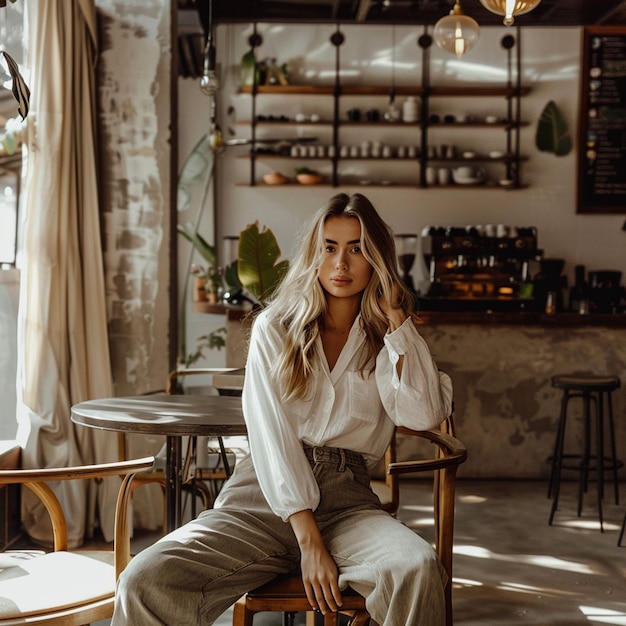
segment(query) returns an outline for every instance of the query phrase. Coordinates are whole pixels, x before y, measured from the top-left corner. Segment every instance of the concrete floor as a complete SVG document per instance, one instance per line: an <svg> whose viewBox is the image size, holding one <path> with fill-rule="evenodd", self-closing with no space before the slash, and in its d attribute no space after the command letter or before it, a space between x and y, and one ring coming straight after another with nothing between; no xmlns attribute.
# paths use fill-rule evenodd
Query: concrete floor
<svg viewBox="0 0 626 626"><path fill-rule="evenodd" d="M561 501L553 526L548 526L550 503L546 496L546 483L537 481L466 481L462 479L458 481L454 559L454 622L456 626L526 625L557 626L626 625L626 538L619 549L617 541L626 506L616 506L606 494L604 534L599 529L592 483L580 519L576 515L576 484L567 482L563 487ZM433 538L430 518L430 491L426 483L405 481L402 485L400 519L429 539ZM254 626L280 626L282 622L280 614L258 614ZM216 622L216 626L231 626L230 610ZM137 550L149 537L138 537L135 543Z"/></svg>

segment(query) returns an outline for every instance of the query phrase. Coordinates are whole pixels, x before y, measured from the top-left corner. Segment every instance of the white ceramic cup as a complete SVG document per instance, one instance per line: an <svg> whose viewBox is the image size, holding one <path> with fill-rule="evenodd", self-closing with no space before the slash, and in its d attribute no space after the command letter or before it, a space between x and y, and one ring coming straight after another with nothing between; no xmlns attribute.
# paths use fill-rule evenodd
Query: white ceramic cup
<svg viewBox="0 0 626 626"><path fill-rule="evenodd" d="M451 180L451 171L447 168L438 168L437 175L438 181L440 185L446 185L450 184Z"/></svg>
<svg viewBox="0 0 626 626"><path fill-rule="evenodd" d="M426 177L426 182L429 186L437 184L438 176L436 168L430 166L426 168L425 179Z"/></svg>

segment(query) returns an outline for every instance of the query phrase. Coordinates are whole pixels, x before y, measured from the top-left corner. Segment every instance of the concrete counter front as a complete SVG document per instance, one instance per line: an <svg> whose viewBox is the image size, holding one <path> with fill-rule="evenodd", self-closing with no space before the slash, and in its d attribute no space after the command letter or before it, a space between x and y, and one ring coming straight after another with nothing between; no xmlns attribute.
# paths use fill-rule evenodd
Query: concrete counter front
<svg viewBox="0 0 626 626"><path fill-rule="evenodd" d="M551 456L560 404L560 392L551 387L550 379L553 375L567 372L611 374L621 377L622 387L613 394L618 456L626 459L626 315L527 314L447 313L428 312L419 315L423 324L420 329L441 369L450 374L454 384L458 436L468 447L468 460L460 470L462 477L547 478L549 469L546 459ZM580 412L579 404L574 401L569 408Z"/></svg>

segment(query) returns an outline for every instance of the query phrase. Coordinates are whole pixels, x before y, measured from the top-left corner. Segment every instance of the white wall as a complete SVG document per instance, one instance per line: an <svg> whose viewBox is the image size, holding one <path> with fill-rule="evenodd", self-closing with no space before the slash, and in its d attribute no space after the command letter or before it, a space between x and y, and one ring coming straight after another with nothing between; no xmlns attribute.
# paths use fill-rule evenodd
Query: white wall
<svg viewBox="0 0 626 626"><path fill-rule="evenodd" d="M564 114L574 138L577 130L581 33L577 28L528 28L521 31L523 84L533 87L530 96L523 100L521 116L531 124L522 130L522 152L530 156L522 169L522 178L530 187L512 192L474 189L357 189L369 196L393 228L399 231L419 232L425 225L455 225L497 223L538 226L540 246L548 257L564 257L571 277L574 264L583 263L590 269L626 269L626 233L621 231L624 215L576 215L576 162L575 151L564 157L539 152L534 145L535 123L548 100L554 100ZM230 148L220 158L219 199L217 211L218 236L237 233L248 223L256 219L272 228L279 238L284 254L288 255L294 231L303 220L335 191L352 191L356 189L307 189L305 193L296 193L293 188L277 189L240 187L234 183L247 181L247 162L234 157L246 148ZM289 62L299 82L306 82L307 67L314 82L332 82L334 51L327 40L335 27L324 25L291 26L261 25L264 41L256 57L276 56L279 62ZM432 83L493 83L503 78L506 66L504 52L499 44L501 37L509 32L506 28L484 28L479 45L460 60L432 47ZM392 27L351 26L341 28L347 39L341 49L342 65L349 74L345 82L387 84L391 79L389 51ZM234 106L239 119L250 119L248 97L236 94L240 58L246 50L251 27L232 25L220 27L217 37L223 87L219 112L223 130L232 127L240 137L250 130L243 125L235 126L227 115L228 106ZM398 84L409 84L419 78L420 53L415 42L419 33L414 27L396 27L396 80ZM277 105L277 113L292 105L287 97ZM449 101L441 107L463 107L465 103ZM323 105L307 102L303 106L314 107Z"/></svg>
<svg viewBox="0 0 626 626"><path fill-rule="evenodd" d="M573 280L573 265L583 263L588 270L615 269L626 272L626 233L621 230L625 215L576 215L576 152L560 158L537 150L534 141L537 120L548 100L554 100L564 115L576 144L580 70L581 30L577 28L524 28L521 32L523 84L532 88L531 94L522 101L522 118L531 124L522 129L521 151L530 158L522 166L522 180L529 188L511 191L474 188L448 189L329 187L298 189L236 186L249 179L248 161L236 156L245 154L247 147L227 148L219 157L218 196L216 215L217 237L236 234L254 219L275 231L284 256L289 256L293 236L300 224L335 192L365 192L396 232L420 232L425 225L507 224L520 226L531 225L538 227L539 245L548 257L565 258L568 277ZM297 83L333 84L334 50L328 39L336 27L328 25L265 25L258 25L264 40L256 58L276 57L279 63L287 62ZM460 60L432 46L432 84L502 84L506 76L505 52L500 46L501 37L513 31L503 28L483 28L479 45ZM386 85L391 83L391 44L393 35L391 26L341 26L347 40L341 48L342 83ZM250 120L250 97L238 94L240 58L248 48L247 40L252 31L251 25L220 25L216 36L222 86L219 96L219 120L226 137L249 135L249 126L234 124L235 120ZM421 84L421 53L415 42L422 31L416 27L401 26L395 27L395 73L397 85ZM198 137L206 130L207 114L201 106L209 100L200 94L197 82L181 81L181 137ZM324 112L331 99L291 97L278 98L272 105L275 113ZM439 113L500 107L502 102L473 100L438 102ZM384 108L386 101L364 99L351 106ZM259 177L277 165L258 163ZM474 138L478 146L483 146L484 134ZM280 165L292 177L291 164ZM235 113L228 115L228 107L234 107Z"/></svg>

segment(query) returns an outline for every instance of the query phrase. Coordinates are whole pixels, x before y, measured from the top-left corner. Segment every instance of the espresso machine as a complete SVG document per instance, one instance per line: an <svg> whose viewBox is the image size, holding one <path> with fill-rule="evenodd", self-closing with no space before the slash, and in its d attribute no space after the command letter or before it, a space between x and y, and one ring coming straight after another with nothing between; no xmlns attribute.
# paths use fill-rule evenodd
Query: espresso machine
<svg viewBox="0 0 626 626"><path fill-rule="evenodd" d="M516 311L525 310L532 311L538 308L530 273L530 262L541 260L542 252L537 246L537 230L533 227L500 226L430 227L424 232L430 241L430 251L428 255L430 287L427 298L421 299L420 305L423 309L440 310Z"/></svg>

